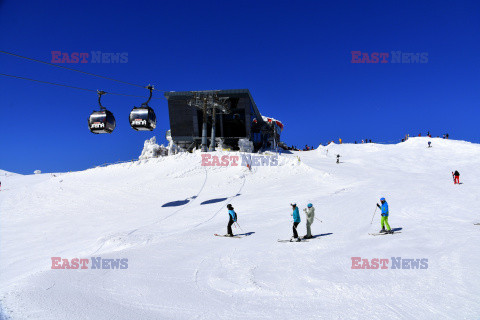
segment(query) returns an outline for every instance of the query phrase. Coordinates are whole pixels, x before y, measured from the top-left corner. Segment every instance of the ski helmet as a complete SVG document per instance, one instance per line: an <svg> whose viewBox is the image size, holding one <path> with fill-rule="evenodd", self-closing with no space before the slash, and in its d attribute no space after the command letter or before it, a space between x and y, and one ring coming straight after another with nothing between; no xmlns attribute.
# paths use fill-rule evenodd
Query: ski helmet
<svg viewBox="0 0 480 320"><path fill-rule="evenodd" d="M296 203L291 203L291 206L295 207L296 205Z"/></svg>
<svg viewBox="0 0 480 320"><path fill-rule="evenodd" d="M309 208L311 208L313 206L310 202L307 206Z"/></svg>
<svg viewBox="0 0 480 320"><path fill-rule="evenodd" d="M233 206L230 204L228 204L227 207L229 210L233 210Z"/></svg>
<svg viewBox="0 0 480 320"><path fill-rule="evenodd" d="M383 197L379 200L381 201L385 201L385 198Z"/></svg>

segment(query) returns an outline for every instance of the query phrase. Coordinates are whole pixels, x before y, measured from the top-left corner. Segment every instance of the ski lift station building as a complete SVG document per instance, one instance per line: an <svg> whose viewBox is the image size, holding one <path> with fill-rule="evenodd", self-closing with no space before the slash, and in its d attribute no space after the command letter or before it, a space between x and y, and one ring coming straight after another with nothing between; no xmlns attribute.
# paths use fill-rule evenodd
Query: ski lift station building
<svg viewBox="0 0 480 320"><path fill-rule="evenodd" d="M238 150L238 140L244 138L248 139L253 142L255 150L272 147L276 143L280 142L280 134L283 129L283 125L280 121L270 118L262 116L256 105L250 92L248 89L234 89L228 90L191 91L177 92L171 91L164 94L168 102L171 138L176 144L185 149L190 150L201 147L203 118L203 110L194 106L189 106L189 101L193 98L195 94L206 94L213 93L219 98L227 102L228 106L228 112L216 111L215 117L216 121L215 132L216 140L223 140L223 145L233 150ZM208 146L211 142L212 114L210 112L207 117Z"/></svg>

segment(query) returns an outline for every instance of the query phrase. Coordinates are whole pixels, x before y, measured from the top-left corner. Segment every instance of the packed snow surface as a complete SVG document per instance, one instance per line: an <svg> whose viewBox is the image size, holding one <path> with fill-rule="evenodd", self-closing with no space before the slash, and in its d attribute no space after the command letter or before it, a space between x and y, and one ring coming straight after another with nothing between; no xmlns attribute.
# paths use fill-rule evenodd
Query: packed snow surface
<svg viewBox="0 0 480 320"><path fill-rule="evenodd" d="M1 179L7 176L12 175L18 175L15 173L9 172L4 170L0 170L0 182L1 180Z"/></svg>
<svg viewBox="0 0 480 320"><path fill-rule="evenodd" d="M413 138L406 142L394 145L358 144L331 145L312 151L280 155L278 166L253 167L251 171L242 166L202 167L200 153L170 156L64 174L10 175L1 177L0 206L0 304L10 319L478 319L480 315L480 257L478 247L480 240L480 213L480 144L439 139ZM52 257L77 258L128 259L128 269L51 269ZM304 209L309 202L314 205L317 219L312 226L313 235L324 235L302 243L279 243L277 239L289 239L292 234L291 202L296 202L301 210L300 236L306 234ZM352 256L367 259L428 259L428 269L391 269L391 261L386 269L352 269ZM370 236L380 229L380 216L376 204L382 196L386 197L390 210L389 222L392 228L402 228L401 234ZM234 229L234 233L251 233L240 239L214 237L214 233L226 234L227 202L235 207L241 229ZM454 169L460 172L460 185L454 185L451 173ZM216 152L217 156L241 154ZM337 154L341 155L341 164L335 164ZM427 148L427 141L432 141L433 148Z"/></svg>

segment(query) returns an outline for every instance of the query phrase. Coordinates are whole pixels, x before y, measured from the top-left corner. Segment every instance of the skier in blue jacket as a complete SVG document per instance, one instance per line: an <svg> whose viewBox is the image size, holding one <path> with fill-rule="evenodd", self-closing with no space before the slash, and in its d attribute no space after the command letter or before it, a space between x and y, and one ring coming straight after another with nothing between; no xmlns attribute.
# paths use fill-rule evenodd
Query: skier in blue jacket
<svg viewBox="0 0 480 320"><path fill-rule="evenodd" d="M228 224L227 229L228 236L233 237L232 227L231 227L237 220L237 215L234 210L233 206L230 204L228 204L227 207L229 215L229 220Z"/></svg>
<svg viewBox="0 0 480 320"><path fill-rule="evenodd" d="M298 225L301 221L298 207L297 207L296 203L292 203L294 204L291 204L293 211L291 215L293 216L293 236L290 241L301 241L299 237L298 238L297 227Z"/></svg>
<svg viewBox="0 0 480 320"><path fill-rule="evenodd" d="M377 202L377 207L381 209L381 223L382 229L378 232L383 233L393 233L389 225L388 220L389 213L388 204L383 196L380 200L382 204L381 207ZM385 230L385 224L387 228L387 230Z"/></svg>

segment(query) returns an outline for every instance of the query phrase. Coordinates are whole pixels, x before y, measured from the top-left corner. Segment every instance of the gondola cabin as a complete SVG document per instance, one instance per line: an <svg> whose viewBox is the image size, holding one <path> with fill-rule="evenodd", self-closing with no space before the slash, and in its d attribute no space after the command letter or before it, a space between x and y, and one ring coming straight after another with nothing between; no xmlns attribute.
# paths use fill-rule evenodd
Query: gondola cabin
<svg viewBox="0 0 480 320"><path fill-rule="evenodd" d="M156 127L156 116L153 109L148 106L143 106L139 107L134 107L131 112L129 118L130 124L132 128L138 131L153 131Z"/></svg>
<svg viewBox="0 0 480 320"><path fill-rule="evenodd" d="M95 111L91 114L88 120L88 123L90 131L95 134L108 133L112 133L116 126L116 122L114 117L112 113L105 109L106 110Z"/></svg>

